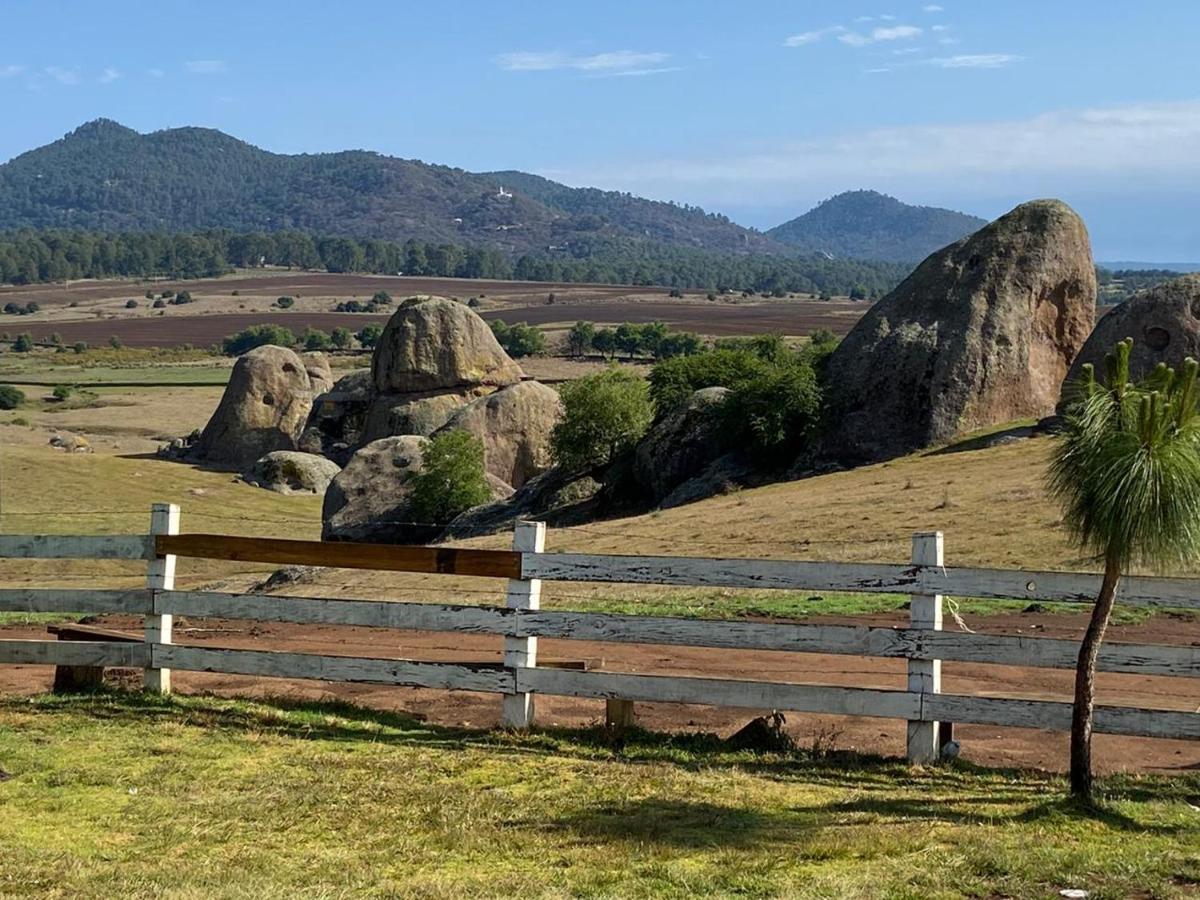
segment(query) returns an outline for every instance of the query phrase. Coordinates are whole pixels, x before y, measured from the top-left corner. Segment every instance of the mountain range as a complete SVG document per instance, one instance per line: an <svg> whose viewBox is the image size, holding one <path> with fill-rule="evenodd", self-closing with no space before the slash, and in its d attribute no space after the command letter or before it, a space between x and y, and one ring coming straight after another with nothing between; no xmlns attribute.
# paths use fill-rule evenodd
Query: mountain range
<svg viewBox="0 0 1200 900"><path fill-rule="evenodd" d="M214 228L248 231L296 230L366 239L415 240L493 247L513 254L564 248L578 258L592 247L636 243L690 248L727 254L823 255L827 257L912 262L983 225L984 220L948 210L911 206L873 191L854 191L833 197L806 214L763 233L696 207L646 199L622 192L568 186L518 171L478 173L360 150L315 154L286 155L268 152L216 130L188 126L143 134L108 119L97 119L47 145L25 153L0 166L0 229L65 228L104 231L181 231Z"/></svg>

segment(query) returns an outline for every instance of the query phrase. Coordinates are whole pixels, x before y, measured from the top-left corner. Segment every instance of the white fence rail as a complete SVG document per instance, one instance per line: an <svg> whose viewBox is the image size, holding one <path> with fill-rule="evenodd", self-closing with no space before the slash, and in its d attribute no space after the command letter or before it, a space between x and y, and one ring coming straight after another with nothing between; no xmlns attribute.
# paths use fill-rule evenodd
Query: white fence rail
<svg viewBox="0 0 1200 900"><path fill-rule="evenodd" d="M150 534L129 536L0 535L0 557L148 559L147 588L137 590L0 589L0 611L118 613L144 616L146 628L143 642L0 640L0 664L143 667L148 689L169 691L171 670L400 685L497 693L504 696L504 722L517 728L532 725L537 694L606 699L627 719L634 700L906 719L909 759L928 762L939 754L940 721L1065 730L1070 726L1070 703L1054 700L945 694L941 689L941 661L1074 669L1079 644L1074 640L942 631L940 595L1090 603L1100 582L1096 575L943 567L940 534L914 536L913 561L906 565L543 553L544 526L519 524L512 551L465 551L446 548L398 548L178 534L178 508L157 505ZM897 593L912 594L909 628L726 621L540 610L540 580ZM908 660L907 688L898 690L667 675L580 671L537 665L537 640L541 638L896 658ZM509 578L506 605L491 607L172 590L175 555L226 559L297 559L314 564ZM474 665L176 645L170 627L175 615L491 635L504 638L503 663ZM1098 668L1105 672L1200 678L1200 646L1107 643L1102 648ZM1200 713L1103 705L1096 710L1096 732L1200 740ZM1123 583L1119 602L1161 607L1200 609L1200 579L1129 578Z"/></svg>

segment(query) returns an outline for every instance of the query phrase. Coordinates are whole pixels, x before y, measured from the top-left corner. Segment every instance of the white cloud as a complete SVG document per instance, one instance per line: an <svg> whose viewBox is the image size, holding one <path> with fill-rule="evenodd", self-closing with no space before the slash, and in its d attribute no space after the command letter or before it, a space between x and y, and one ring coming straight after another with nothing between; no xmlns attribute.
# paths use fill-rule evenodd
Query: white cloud
<svg viewBox="0 0 1200 900"><path fill-rule="evenodd" d="M858 32L849 32L839 35L838 40L851 46L857 47L879 42L914 38L922 35L922 29L914 26L901 25L899 26L876 27L867 34L862 34Z"/></svg>
<svg viewBox="0 0 1200 900"><path fill-rule="evenodd" d="M931 31L938 33L944 32L949 30L949 26L941 24L931 26Z"/></svg>
<svg viewBox="0 0 1200 900"><path fill-rule="evenodd" d="M883 14L878 17L882 20L887 21L894 21L896 18L896 16L891 14Z"/></svg>
<svg viewBox="0 0 1200 900"><path fill-rule="evenodd" d="M909 55L917 53L920 53L922 48L918 47L906 47L904 48L895 49L891 51L893 55Z"/></svg>
<svg viewBox="0 0 1200 900"><path fill-rule="evenodd" d="M716 147L711 157L674 158L622 163L603 170L541 173L574 184L591 184L656 196L686 196L708 205L762 202L776 205L845 186L939 184L955 183L993 185L1001 177L1013 192L1096 179L1161 179L1175 184L1195 182L1200 176L1200 99L1183 101L1048 112L1030 118L956 124L916 125L830 135L802 141L779 141L762 150L741 152Z"/></svg>
<svg viewBox="0 0 1200 900"><path fill-rule="evenodd" d="M783 42L785 47L797 47L806 45L817 42L828 36L845 32L846 30L843 26L837 25L801 33L790 36Z"/></svg>
<svg viewBox="0 0 1200 900"><path fill-rule="evenodd" d="M1000 68L1022 60L1024 58L1011 54L991 53L989 54L965 54L946 57L933 58L925 62L931 65L941 68L953 69L958 68Z"/></svg>
<svg viewBox="0 0 1200 900"><path fill-rule="evenodd" d="M206 75L221 74L225 73L229 70L227 64L224 60L216 59L189 60L185 64L185 69L192 74Z"/></svg>
<svg viewBox="0 0 1200 900"><path fill-rule="evenodd" d="M44 68L44 73L60 84L68 86L78 85L80 78L77 70L64 68L57 66L49 66Z"/></svg>
<svg viewBox="0 0 1200 900"><path fill-rule="evenodd" d="M941 5L933 4L927 4L922 7L922 10L927 13L939 13L945 10Z"/></svg>
<svg viewBox="0 0 1200 900"><path fill-rule="evenodd" d="M17 76L25 72L26 67L21 65L10 64L8 65L0 65L0 78L7 78Z"/></svg>
<svg viewBox="0 0 1200 900"><path fill-rule="evenodd" d="M663 67L659 65L670 58L670 54L659 52L639 52L627 50L621 50L582 56L559 51L505 53L496 58L501 68L511 71L546 71L567 69L597 74L643 75L675 70L679 67Z"/></svg>
<svg viewBox="0 0 1200 900"><path fill-rule="evenodd" d="M109 67L104 69L98 80L102 84L106 84L111 83L117 80L121 77L121 73L114 68Z"/></svg>

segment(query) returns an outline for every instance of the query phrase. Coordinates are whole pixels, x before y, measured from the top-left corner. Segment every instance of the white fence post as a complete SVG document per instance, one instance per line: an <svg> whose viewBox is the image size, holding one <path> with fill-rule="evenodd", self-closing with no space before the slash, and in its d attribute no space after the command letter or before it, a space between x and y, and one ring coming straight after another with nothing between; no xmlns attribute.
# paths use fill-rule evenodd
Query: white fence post
<svg viewBox="0 0 1200 900"><path fill-rule="evenodd" d="M517 669L537 666L538 637L506 636L504 643L504 666L518 674ZM507 728L527 728L532 724L534 716L534 695L528 692L519 692L503 697L502 723ZM509 609L519 609L535 610L540 609L541 579L511 579L508 583L506 604ZM541 553L544 549L546 528L543 522L522 522L517 523L514 530L513 550L523 553Z"/></svg>
<svg viewBox="0 0 1200 900"><path fill-rule="evenodd" d="M144 669L144 690L165 693L171 693L171 669L153 668L153 644L172 644L173 614L149 614L144 618L144 639L149 648L151 667ZM152 559L148 565L146 586L152 590L174 590L176 555L170 554ZM152 537L161 534L179 534L180 508L175 504L157 503L152 505L150 533Z"/></svg>
<svg viewBox="0 0 1200 900"><path fill-rule="evenodd" d="M907 758L910 763L925 764L937 761L940 755L939 726L935 721L909 721L907 728ZM921 660L909 659L907 666L907 691L925 694L941 693L941 660ZM941 630L943 620L942 595L911 595L910 600L910 627L914 629ZM911 563L923 566L940 566L944 564L942 531L913 534Z"/></svg>

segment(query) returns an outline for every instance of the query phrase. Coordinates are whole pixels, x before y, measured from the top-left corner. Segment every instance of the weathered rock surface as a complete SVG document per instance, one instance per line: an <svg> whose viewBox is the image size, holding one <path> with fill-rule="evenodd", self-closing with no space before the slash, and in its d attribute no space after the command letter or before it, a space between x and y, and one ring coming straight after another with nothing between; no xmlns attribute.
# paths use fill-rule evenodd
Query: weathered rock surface
<svg viewBox="0 0 1200 900"><path fill-rule="evenodd" d="M362 434L372 396L370 370L364 369L352 372L342 377L327 391L315 397L310 415L298 444L300 451L323 454L341 465L347 463L355 447L363 443Z"/></svg>
<svg viewBox="0 0 1200 900"><path fill-rule="evenodd" d="M672 491L659 501L659 508L668 509L726 493L741 487L761 482L762 477L742 454L735 452L719 457L694 476L678 484Z"/></svg>
<svg viewBox="0 0 1200 900"><path fill-rule="evenodd" d="M462 513L449 524L443 534L444 539L461 538L511 530L516 521L523 519L538 519L553 525L578 524L592 519L590 502L601 489L601 484L590 476L580 476L567 474L556 468L532 478L508 498L475 507Z"/></svg>
<svg viewBox="0 0 1200 900"><path fill-rule="evenodd" d="M522 370L501 348L487 324L466 306L444 298L414 298L403 302L389 320L381 336L372 359L373 382L377 391L384 394L445 391L482 385L498 387L519 382L523 376Z"/></svg>
<svg viewBox="0 0 1200 900"><path fill-rule="evenodd" d="M550 435L562 414L561 402L557 391L536 381L527 381L507 387L471 402L453 414L440 431L464 430L478 437L484 445L486 470L490 474L518 489L531 478L547 470L551 466Z"/></svg>
<svg viewBox="0 0 1200 900"><path fill-rule="evenodd" d="M1131 374L1136 380L1145 377L1160 361L1176 368L1188 357L1200 358L1200 272L1177 278L1130 298L1107 313L1099 322L1073 364L1064 384L1078 378L1082 365L1092 363L1102 374L1104 357L1120 341L1128 337L1134 338L1130 361Z"/></svg>
<svg viewBox="0 0 1200 900"><path fill-rule="evenodd" d="M682 483L698 475L729 450L724 438L720 409L729 393L726 388L714 387L696 391L692 396L651 428L637 445L633 473L639 485L649 493L655 503L660 502Z"/></svg>
<svg viewBox="0 0 1200 900"><path fill-rule="evenodd" d="M308 351L300 354L310 381L310 387L314 396L328 392L334 386L334 378L329 358L325 353L317 351Z"/></svg>
<svg viewBox="0 0 1200 900"><path fill-rule="evenodd" d="M249 483L285 494L307 493L312 494L324 494L333 478L342 471L335 462L316 454L294 451L275 451L260 458L246 474L245 478Z"/></svg>
<svg viewBox="0 0 1200 900"><path fill-rule="evenodd" d="M271 345L253 349L237 360L219 406L201 434L194 455L200 460L244 470L261 457L273 451L295 449L312 406L313 398L310 380L303 361L293 350Z"/></svg>
<svg viewBox="0 0 1200 900"><path fill-rule="evenodd" d="M379 394L372 399L364 422L361 441L365 443L387 436L402 434L414 434L428 437L446 424L455 413L489 388L445 392L423 392L403 394Z"/></svg>
<svg viewBox="0 0 1200 900"><path fill-rule="evenodd" d="M431 539L439 529L412 524L413 517L409 508L412 475L421 469L427 438L416 436L393 436L372 442L355 452L344 469L332 480L325 494L322 511L323 539L390 543L421 542Z"/></svg>
<svg viewBox="0 0 1200 900"><path fill-rule="evenodd" d="M1080 217L1061 201L1041 200L1023 204L974 234L931 255L904 282L871 309L830 356L826 370L828 425L822 453L849 465L883 459L948 440L967 431L1020 418L1044 416L1054 410L1063 378L1092 330L1097 284L1087 231Z"/></svg>

